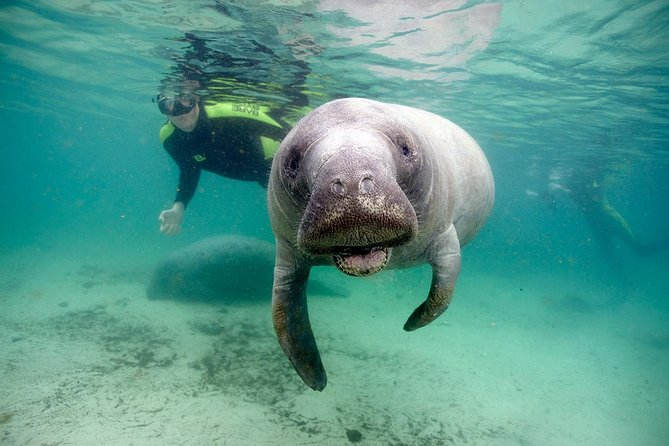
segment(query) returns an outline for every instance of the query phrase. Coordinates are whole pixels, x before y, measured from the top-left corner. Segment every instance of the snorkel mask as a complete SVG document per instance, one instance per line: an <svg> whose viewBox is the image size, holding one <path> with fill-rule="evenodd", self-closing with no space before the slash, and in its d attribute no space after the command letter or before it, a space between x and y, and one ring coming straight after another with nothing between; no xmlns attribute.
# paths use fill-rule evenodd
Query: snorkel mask
<svg viewBox="0 0 669 446"><path fill-rule="evenodd" d="M161 93L156 96L155 100L161 113L168 116L180 116L188 113L194 108L197 103L197 98L194 94L190 93L181 94L173 96L167 96Z"/></svg>

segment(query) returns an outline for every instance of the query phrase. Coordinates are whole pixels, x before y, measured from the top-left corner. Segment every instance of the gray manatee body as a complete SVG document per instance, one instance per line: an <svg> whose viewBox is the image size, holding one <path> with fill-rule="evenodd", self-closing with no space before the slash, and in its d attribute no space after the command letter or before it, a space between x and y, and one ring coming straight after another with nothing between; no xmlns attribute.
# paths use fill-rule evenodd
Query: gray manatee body
<svg viewBox="0 0 669 446"><path fill-rule="evenodd" d="M147 296L151 299L167 299L216 303L242 304L267 301L272 288L275 256L275 248L273 244L259 239L238 235L223 235L203 239L186 246L170 254L160 261L154 270L147 291ZM310 292L331 297L347 297L347 290L325 286L322 282L314 281L310 286Z"/></svg>
<svg viewBox="0 0 669 446"><path fill-rule="evenodd" d="M272 286L275 249L273 244L262 240L236 235L225 235L207 238L191 244L169 255L158 264L153 273L146 295L151 299L170 299L200 301L237 302L241 303L265 299Z"/></svg>
<svg viewBox="0 0 669 446"><path fill-rule="evenodd" d="M323 390L327 380L309 321L306 297L306 286L311 267L318 265L333 265L346 274L361 276L373 274L385 268L404 268L426 263L432 265L433 275L427 298L409 317L403 328L408 331L427 325L441 314L449 305L460 269L460 248L473 238L487 219L494 201L494 183L490 167L478 144L462 129L450 121L429 112L408 107L355 98L327 102L303 118L284 139L273 161L268 190L268 207L272 226L276 239L276 254L272 301L273 323L280 345L304 382L314 390Z"/></svg>

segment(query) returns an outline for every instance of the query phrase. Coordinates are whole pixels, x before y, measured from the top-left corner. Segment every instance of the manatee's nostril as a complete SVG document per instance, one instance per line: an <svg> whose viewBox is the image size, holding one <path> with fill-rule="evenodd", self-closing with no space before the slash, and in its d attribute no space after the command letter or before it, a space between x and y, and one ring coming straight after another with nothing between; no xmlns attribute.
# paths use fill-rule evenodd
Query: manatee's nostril
<svg viewBox="0 0 669 446"><path fill-rule="evenodd" d="M374 183L372 179L368 177L365 177L360 181L359 188L360 193L365 194L369 193L373 190L374 186Z"/></svg>
<svg viewBox="0 0 669 446"><path fill-rule="evenodd" d="M341 181L338 180L334 181L331 187L332 192L337 195L342 196L346 195L345 194L345 188Z"/></svg>

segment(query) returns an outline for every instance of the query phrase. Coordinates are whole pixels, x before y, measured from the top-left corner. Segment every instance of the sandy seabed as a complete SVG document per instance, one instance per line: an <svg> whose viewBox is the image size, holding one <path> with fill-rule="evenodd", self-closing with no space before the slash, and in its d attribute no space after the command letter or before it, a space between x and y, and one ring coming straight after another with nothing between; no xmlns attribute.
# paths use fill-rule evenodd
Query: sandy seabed
<svg viewBox="0 0 669 446"><path fill-rule="evenodd" d="M620 305L607 305L611 289L550 277L500 277L463 270L451 309L431 326L409 334L400 328L414 307L424 298L429 284L429 271L386 272L369 279L351 279L331 270L319 269L313 275L349 290L349 297L310 296L311 321L328 374L329 384L323 393L310 390L299 379L278 346L271 325L269 301L247 305L147 300L145 292L153 264L144 261L27 250L0 256L0 381L0 443L10 445L428 445L669 445L669 332L666 315L644 304L644 292L638 289Z"/></svg>

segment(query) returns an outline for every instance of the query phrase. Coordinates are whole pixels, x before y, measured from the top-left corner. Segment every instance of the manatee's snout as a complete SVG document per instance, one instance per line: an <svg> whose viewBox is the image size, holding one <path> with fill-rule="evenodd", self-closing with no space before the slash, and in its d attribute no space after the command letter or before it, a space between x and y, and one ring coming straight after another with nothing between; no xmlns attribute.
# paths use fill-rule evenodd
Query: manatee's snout
<svg viewBox="0 0 669 446"><path fill-rule="evenodd" d="M314 178L312 191L298 231L298 246L304 252L311 255L329 255L340 270L350 275L361 276L373 274L384 268L389 260L392 247L404 244L415 237L417 230L417 217L412 205L394 178L394 173L387 162L346 151L329 159Z"/></svg>

